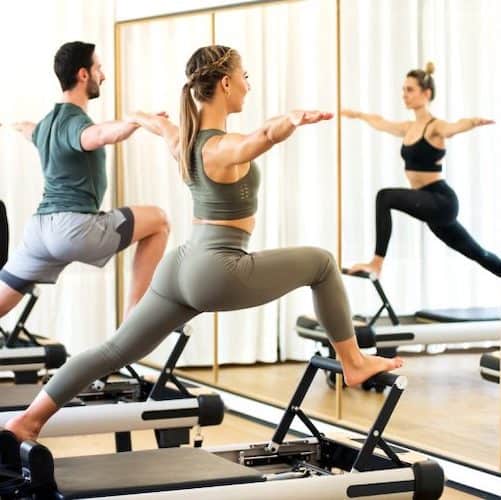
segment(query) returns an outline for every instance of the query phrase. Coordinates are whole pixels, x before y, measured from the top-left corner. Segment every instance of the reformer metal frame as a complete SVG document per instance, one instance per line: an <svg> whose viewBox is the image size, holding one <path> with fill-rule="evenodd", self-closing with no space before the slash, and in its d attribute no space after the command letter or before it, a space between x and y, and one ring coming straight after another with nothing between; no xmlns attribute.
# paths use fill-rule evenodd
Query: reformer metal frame
<svg viewBox="0 0 501 500"><path fill-rule="evenodd" d="M384 430L406 386L407 378L384 372L373 377L374 381L390 388L384 403L363 443L357 446L326 437L320 433L300 407L318 370L330 370L341 374L342 369L339 361L315 355L308 365L269 443L230 446L225 449L208 451L231 462L254 468L262 473L264 482L231 486L208 486L193 490L193 498L230 498L238 490L238 498L256 498L246 495L249 487L254 492L277 491L278 498L286 498L278 493L284 489L279 486L286 480L302 491L308 490L308 484L323 491L328 483L330 491L349 492L355 496L395 494L395 498L435 499L440 497L444 482L443 472L436 462L428 461L411 463L401 459L397 454L402 451L387 444L383 437ZM52 455L46 447L34 442L23 442L20 452L18 445L9 440L9 436L2 436L6 444L1 459L3 466L0 471L4 479L4 491L13 492L11 499L23 497L33 498L64 498L64 493L58 493ZM306 425L313 437L297 441L283 441L296 415ZM158 495L176 496L176 492L169 489ZM339 474L338 470L357 474ZM296 498L310 498L302 494ZM128 455L129 460L133 460L134 455ZM113 455L106 458L113 461Z"/></svg>

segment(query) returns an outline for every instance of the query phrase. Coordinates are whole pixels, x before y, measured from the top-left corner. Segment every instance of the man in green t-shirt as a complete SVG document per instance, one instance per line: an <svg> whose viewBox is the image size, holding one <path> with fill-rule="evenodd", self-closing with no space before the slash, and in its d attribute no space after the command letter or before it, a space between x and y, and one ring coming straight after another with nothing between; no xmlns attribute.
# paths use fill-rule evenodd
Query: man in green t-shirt
<svg viewBox="0 0 501 500"><path fill-rule="evenodd" d="M130 206L101 213L100 208L107 186L104 146L125 140L138 128L137 124L116 120L95 125L86 112L88 100L99 97L101 85L105 78L93 44L77 42L63 44L55 55L54 69L63 90L62 100L37 124L26 122L17 123L13 126L37 147L41 161L44 179L44 191L41 203L25 229L23 241L0 271L0 317L9 312L36 283L55 283L60 273L70 262L77 261L101 267L114 255L133 243L138 242L134 259L132 283L128 311L136 304L148 287L154 270L165 250L169 229L164 211L154 206Z"/></svg>

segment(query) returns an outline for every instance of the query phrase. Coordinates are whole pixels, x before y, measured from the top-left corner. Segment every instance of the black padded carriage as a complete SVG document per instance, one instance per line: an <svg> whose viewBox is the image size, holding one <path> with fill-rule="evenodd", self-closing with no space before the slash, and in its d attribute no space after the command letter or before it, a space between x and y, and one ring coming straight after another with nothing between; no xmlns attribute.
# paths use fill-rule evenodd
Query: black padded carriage
<svg viewBox="0 0 501 500"><path fill-rule="evenodd" d="M11 411L20 411L25 410L29 403L35 398L42 388L43 386L36 384L21 384L19 385L2 387L2 396L0 400L0 411L4 412ZM74 398L64 406L83 406L84 402L78 398Z"/></svg>
<svg viewBox="0 0 501 500"><path fill-rule="evenodd" d="M54 460L55 470L54 477L61 500L115 495L134 494L195 488L205 486L220 486L232 484L251 483L264 481L264 477L253 469L229 461L202 449L184 447L173 449L164 449L58 459Z"/></svg>
<svg viewBox="0 0 501 500"><path fill-rule="evenodd" d="M501 308L496 308L473 307L469 308L456 308L444 309L428 310L424 309L416 312L415 315L416 319L424 321L437 322L460 322L483 321L496 321L501 320Z"/></svg>

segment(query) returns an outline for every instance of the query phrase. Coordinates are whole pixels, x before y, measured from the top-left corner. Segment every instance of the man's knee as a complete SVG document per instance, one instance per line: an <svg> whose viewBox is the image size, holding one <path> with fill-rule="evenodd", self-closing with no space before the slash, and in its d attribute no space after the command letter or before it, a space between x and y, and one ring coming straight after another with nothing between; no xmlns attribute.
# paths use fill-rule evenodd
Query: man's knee
<svg viewBox="0 0 501 500"><path fill-rule="evenodd" d="M132 209L134 216L134 226L133 241L138 241L153 235L161 234L168 235L170 228L169 220L164 210L156 206L149 206L145 207L133 207Z"/></svg>
<svg viewBox="0 0 501 500"><path fill-rule="evenodd" d="M156 206L151 208L157 230L157 232L162 233L168 233L170 229L170 224L167 215L163 209Z"/></svg>
<svg viewBox="0 0 501 500"><path fill-rule="evenodd" d="M169 233L170 229L170 222L167 215L163 209L159 208L158 207L159 212L160 224L161 231L164 232Z"/></svg>

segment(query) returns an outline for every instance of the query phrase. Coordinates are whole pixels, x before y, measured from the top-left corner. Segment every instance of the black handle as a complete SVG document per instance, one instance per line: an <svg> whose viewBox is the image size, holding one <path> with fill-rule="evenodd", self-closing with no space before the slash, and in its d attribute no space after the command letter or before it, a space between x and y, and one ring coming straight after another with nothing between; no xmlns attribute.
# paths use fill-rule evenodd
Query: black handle
<svg viewBox="0 0 501 500"><path fill-rule="evenodd" d="M8 467L12 470L19 472L21 471L20 451L20 445L13 433L7 430L0 430L0 467Z"/></svg>
<svg viewBox="0 0 501 500"><path fill-rule="evenodd" d="M206 426L219 425L223 421L225 408L220 395L216 394L207 394L203 395L199 395L197 398L199 406L199 426Z"/></svg>
<svg viewBox="0 0 501 500"><path fill-rule="evenodd" d="M67 357L67 353L64 345L60 344L49 344L44 347L45 351L45 365L47 369L55 369L61 367L66 361Z"/></svg>
<svg viewBox="0 0 501 500"><path fill-rule="evenodd" d="M27 472L30 479L30 486L37 488L55 488L54 471L54 460L52 455L48 448L35 441L24 441L20 447L20 456L24 476Z"/></svg>

